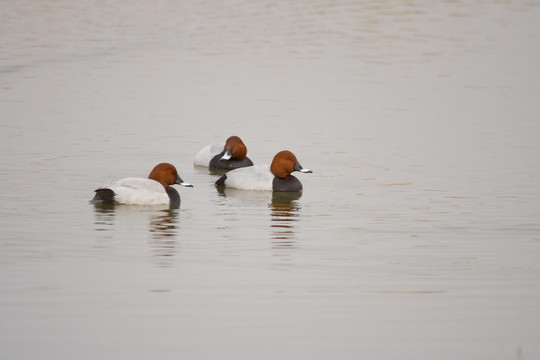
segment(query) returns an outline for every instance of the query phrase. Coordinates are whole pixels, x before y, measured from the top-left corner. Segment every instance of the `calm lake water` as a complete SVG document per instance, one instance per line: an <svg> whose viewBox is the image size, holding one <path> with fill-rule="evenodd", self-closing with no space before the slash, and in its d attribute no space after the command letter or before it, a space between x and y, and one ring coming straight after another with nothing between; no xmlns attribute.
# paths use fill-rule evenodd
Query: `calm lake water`
<svg viewBox="0 0 540 360"><path fill-rule="evenodd" d="M540 46L540 4L534 1L261 1L7 1L0 2L0 227L0 359L540 359ZM297 174L304 186L302 197L282 198L267 192L218 191L213 185L218 175L192 165L195 154L206 144L225 140L230 134L242 137L255 164L269 163L277 151L290 149L313 174ZM194 188L180 188L182 208L131 206L97 208L88 203L96 187L125 176L145 177L158 162L171 162Z"/></svg>

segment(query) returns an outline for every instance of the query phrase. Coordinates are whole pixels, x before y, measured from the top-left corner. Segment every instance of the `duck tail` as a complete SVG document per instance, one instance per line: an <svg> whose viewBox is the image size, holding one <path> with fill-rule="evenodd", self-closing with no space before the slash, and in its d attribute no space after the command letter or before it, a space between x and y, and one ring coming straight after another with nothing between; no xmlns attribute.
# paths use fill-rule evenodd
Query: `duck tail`
<svg viewBox="0 0 540 360"><path fill-rule="evenodd" d="M215 186L221 187L225 186L225 180L227 179L227 175L226 174L222 175L215 183Z"/></svg>
<svg viewBox="0 0 540 360"><path fill-rule="evenodd" d="M93 203L114 203L114 198L115 194L113 190L106 188L95 189L95 195L93 199L92 200Z"/></svg>

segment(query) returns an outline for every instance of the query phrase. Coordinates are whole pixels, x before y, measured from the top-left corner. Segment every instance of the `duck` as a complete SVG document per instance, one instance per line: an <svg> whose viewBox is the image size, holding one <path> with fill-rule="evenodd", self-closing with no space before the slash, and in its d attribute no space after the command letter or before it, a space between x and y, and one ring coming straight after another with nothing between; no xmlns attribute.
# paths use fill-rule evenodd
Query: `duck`
<svg viewBox="0 0 540 360"><path fill-rule="evenodd" d="M233 170L223 175L215 182L215 186L220 187L227 187L246 190L259 190L279 192L301 192L303 189L302 183L294 176L290 174L295 171L306 173L312 173L312 171L301 166L296 157L291 151L284 150L277 153L274 157L271 165L257 165Z"/></svg>
<svg viewBox="0 0 540 360"><path fill-rule="evenodd" d="M231 136L224 142L207 145L196 154L194 161L195 166L209 167L210 169L225 170L229 170L251 166L253 166L253 162L247 157L247 148L239 136Z"/></svg>
<svg viewBox="0 0 540 360"><path fill-rule="evenodd" d="M160 163L154 167L147 178L128 177L108 184L95 190L95 197L90 201L96 204L102 203L109 204L125 204L148 205L168 204L172 207L178 207L181 201L180 196L177 190L171 187L171 185L178 184L189 188L194 186L183 181L174 166L168 163Z"/></svg>

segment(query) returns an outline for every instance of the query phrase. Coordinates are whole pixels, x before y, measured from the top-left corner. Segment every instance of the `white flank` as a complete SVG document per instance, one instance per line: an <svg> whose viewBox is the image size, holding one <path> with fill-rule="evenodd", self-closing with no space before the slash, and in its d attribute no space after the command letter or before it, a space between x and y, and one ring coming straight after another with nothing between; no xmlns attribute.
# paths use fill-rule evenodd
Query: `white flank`
<svg viewBox="0 0 540 360"><path fill-rule="evenodd" d="M222 142L220 143L211 144L206 146L197 153L194 159L194 165L199 166L208 167L211 159L216 155L222 152L222 151L226 143Z"/></svg>
<svg viewBox="0 0 540 360"><path fill-rule="evenodd" d="M272 191L272 183L274 176L270 171L270 165L253 165L255 166L246 167L233 170L226 174L225 186L238 189L251 190L257 190Z"/></svg>
<svg viewBox="0 0 540 360"><path fill-rule="evenodd" d="M138 178L125 178L102 187L110 189L115 193L115 201L121 204L157 205L158 204L169 204L170 200L163 186L156 181L150 179Z"/></svg>

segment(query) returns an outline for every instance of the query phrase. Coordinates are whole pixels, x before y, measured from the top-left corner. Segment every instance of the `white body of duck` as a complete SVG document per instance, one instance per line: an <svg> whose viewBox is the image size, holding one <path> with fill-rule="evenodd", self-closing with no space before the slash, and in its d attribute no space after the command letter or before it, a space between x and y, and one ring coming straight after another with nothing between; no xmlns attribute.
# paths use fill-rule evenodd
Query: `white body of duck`
<svg viewBox="0 0 540 360"><path fill-rule="evenodd" d="M272 183L274 176L271 172L269 165L255 165L249 167L241 168L233 170L227 173L223 186L239 189L248 190L255 190L272 191Z"/></svg>
<svg viewBox="0 0 540 360"><path fill-rule="evenodd" d="M194 159L194 166L209 167L210 162L214 157L222 152L224 148L225 144L223 141L218 143L212 144L206 146L197 153Z"/></svg>

